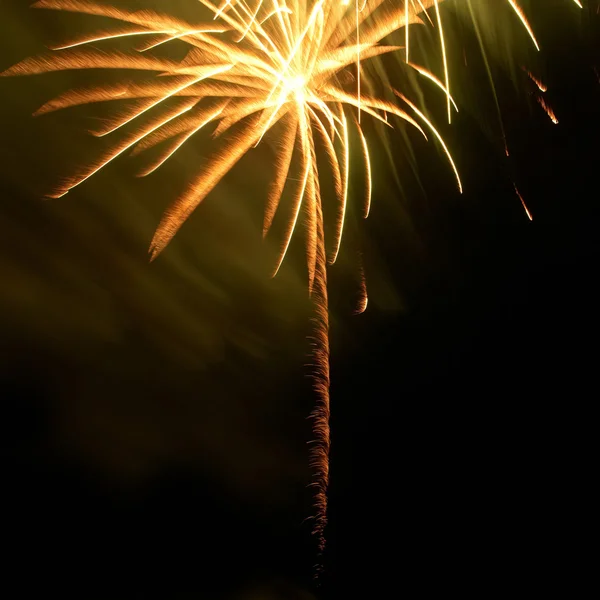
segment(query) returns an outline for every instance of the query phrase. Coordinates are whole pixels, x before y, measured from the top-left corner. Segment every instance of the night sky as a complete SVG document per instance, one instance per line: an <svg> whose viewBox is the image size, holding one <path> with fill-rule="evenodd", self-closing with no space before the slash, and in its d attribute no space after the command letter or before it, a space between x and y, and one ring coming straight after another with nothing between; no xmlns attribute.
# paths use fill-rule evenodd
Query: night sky
<svg viewBox="0 0 600 600"><path fill-rule="evenodd" d="M60 200L43 200L44 191L101 147L85 131L103 112L84 107L33 119L33 111L71 85L98 82L98 73L61 73L25 78L0 78L0 394L2 398L3 566L18 586L14 599L46 592L68 598L272 599L357 598L387 594L421 597L452 591L486 596L498 592L561 590L573 597L593 559L584 546L590 529L592 416L597 399L598 321L597 247L600 98L599 21L594 0L580 14L564 1L530 2L532 15L545 3L551 10L532 19L544 51L540 65L560 125L553 125L530 93L537 90L522 71L516 80L499 69L494 73L510 157L505 157L487 81L473 39L464 38L468 69L456 60L457 101L465 108L443 132L463 175L464 194L458 195L449 168L434 146L409 133L418 169L415 174L400 142L390 142L401 190L376 149L373 210L365 224L352 209L340 261L330 270L332 447L328 542L320 588L311 581L316 549L311 535L308 445L313 398L307 365L310 309L301 234L276 279L268 277L278 247L274 236L261 240L264 191L273 157L268 147L249 154L206 200L155 263L148 263L147 248L162 212L211 150L202 138L152 177L136 179L137 158L120 160ZM27 1L7 0L1 8L0 71L44 49L44 44L86 21L78 17L29 10ZM356 316L358 257L363 257L370 297L367 313ZM445 100L433 96L435 122L444 124ZM534 218L529 222L512 184L517 184Z"/></svg>

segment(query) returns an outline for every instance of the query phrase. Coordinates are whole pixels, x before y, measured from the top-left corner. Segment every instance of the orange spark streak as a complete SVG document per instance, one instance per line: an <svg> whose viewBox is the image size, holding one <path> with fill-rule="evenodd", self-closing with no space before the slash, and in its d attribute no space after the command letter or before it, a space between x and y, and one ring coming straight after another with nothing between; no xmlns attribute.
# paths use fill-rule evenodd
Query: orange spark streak
<svg viewBox="0 0 600 600"><path fill-rule="evenodd" d="M359 297L357 307L354 314L359 315L365 312L367 308L368 304L368 296L366 278L363 264L362 259L359 255Z"/></svg>
<svg viewBox="0 0 600 600"><path fill-rule="evenodd" d="M186 103L183 109L178 109L169 113L167 117L157 122L154 121L140 131L128 136L123 142L109 152L98 164L93 166L87 171L83 175L75 177L68 181L68 185L48 196L51 198L60 198L67 194L68 192L87 180L144 138L173 120L191 109L196 102L195 99Z"/></svg>
<svg viewBox="0 0 600 600"><path fill-rule="evenodd" d="M524 26L538 51L540 50L539 45L529 22L524 13L515 0L507 0L512 7Z"/></svg>
<svg viewBox="0 0 600 600"><path fill-rule="evenodd" d="M540 105L554 124L557 125L559 124L559 121L555 114L553 110L541 96L537 96L537 100Z"/></svg>
<svg viewBox="0 0 600 600"><path fill-rule="evenodd" d="M533 81L540 91L544 93L547 92L547 87L540 79L535 76L528 70L523 67L523 69L527 74L532 81Z"/></svg>
<svg viewBox="0 0 600 600"><path fill-rule="evenodd" d="M347 205L349 178L349 150L348 133L347 120L342 109L341 117L342 123L342 130L344 151L343 162L343 195L338 220L334 250L329 264L335 263L338 255L341 243Z"/></svg>
<svg viewBox="0 0 600 600"><path fill-rule="evenodd" d="M314 303L315 313L312 320L314 324L314 336L312 350L314 387L317 397L317 403L311 415L315 437L310 453L310 462L314 472L315 495L314 504L316 512L313 533L317 537L319 553L323 553L325 546L324 530L327 523L327 492L329 481L330 421L330 408L329 327L327 277L327 268L322 211L320 203L316 203L317 249L314 284L312 296Z"/></svg>
<svg viewBox="0 0 600 600"><path fill-rule="evenodd" d="M513 184L516 193L521 202L526 214L530 221L534 220L523 198L516 185L514 184Z"/></svg>

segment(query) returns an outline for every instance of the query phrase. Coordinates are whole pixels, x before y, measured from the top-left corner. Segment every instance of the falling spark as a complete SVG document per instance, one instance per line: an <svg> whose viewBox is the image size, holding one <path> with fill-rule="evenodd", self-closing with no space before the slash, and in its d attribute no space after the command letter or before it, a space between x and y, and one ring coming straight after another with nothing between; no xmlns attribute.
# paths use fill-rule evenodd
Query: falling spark
<svg viewBox="0 0 600 600"><path fill-rule="evenodd" d="M324 550L329 474L329 370L327 258L317 147L326 152L334 182L337 216L329 262L335 262L340 249L349 197L351 129L357 130L366 178L364 217L369 215L373 182L369 146L360 122L367 117L393 128L392 116L409 124L426 137L421 122L439 141L462 191L458 169L444 140L433 124L406 94L393 90L407 110L373 93L367 77L360 74L365 63L400 48L381 44L391 34L404 28L406 65L434 83L445 94L449 122L453 107L458 110L451 94L447 44L444 34L441 0L354 0L265 0L222 0L218 5L209 0L197 0L210 14L208 22L191 22L149 9L133 10L111 6L97 0L38 0L32 7L81 13L114 21L113 28L75 36L52 48L59 52L23 60L1 75L30 75L64 70L105 69L146 71L152 78L142 83L125 82L70 90L41 106L36 115L94 102L127 100L130 104L92 133L115 141L108 152L48 193L49 197L60 198L129 150L138 155L153 147L161 150L139 174L144 177L160 168L200 131L209 128L213 137L224 142L221 149L211 154L184 191L163 214L148 250L153 261L166 247L190 215L240 159L269 136L277 136L278 149L265 209L263 235L267 235L285 192L291 199L291 211L273 272L278 273L298 223L303 222L307 229L308 287L315 306L313 364L317 403L312 415L315 438L311 453L315 491L315 532L320 553ZM410 60L410 25L423 23L420 14L439 32L444 82ZM181 62L152 55L152 49L173 42L186 44L189 52ZM130 40L136 53L94 49L90 43L104 44L113 40ZM516 0L505 0L518 17L539 51L539 46L529 22ZM362 265L360 313L368 302ZM356 69L356 88L347 85L352 69ZM541 98L537 99L555 123L557 119Z"/></svg>
<svg viewBox="0 0 600 600"><path fill-rule="evenodd" d="M559 121L555 114L553 110L548 104L541 96L537 96L537 100L540 105L554 124L557 125L559 124Z"/></svg>
<svg viewBox="0 0 600 600"><path fill-rule="evenodd" d="M359 288L358 292L359 294L358 298L357 307L354 314L359 315L365 312L367 308L368 302L368 295L366 279L363 263L362 257L359 256L358 264L359 268Z"/></svg>
<svg viewBox="0 0 600 600"><path fill-rule="evenodd" d="M462 194L463 190L462 183L455 163L443 139L431 122L416 106L401 93L394 89L393 92L407 103L413 110L427 125L432 131L437 138L445 152L451 165L456 177L459 190Z"/></svg>
<svg viewBox="0 0 600 600"><path fill-rule="evenodd" d="M408 65L414 69L419 73L434 83L448 96L449 100L456 111L458 113L458 108L454 100L447 89L441 81L430 72L424 68L418 65L409 62Z"/></svg>
<svg viewBox="0 0 600 600"><path fill-rule="evenodd" d="M329 325L327 279L327 269L322 210L319 202L313 204L315 213L317 244L313 297L315 302L313 352L313 379L317 400L316 405L311 415L313 422L313 431L315 435L311 450L310 463L314 471L315 496L314 500L315 512L315 523L313 531L317 538L319 554L322 554L325 548L325 537L324 532L327 522L327 492L329 481L330 423L330 411L329 388L330 384L329 347Z"/></svg>
<svg viewBox="0 0 600 600"><path fill-rule="evenodd" d="M528 70L524 67L523 66L523 70L526 72L529 77L535 84L542 93L548 92L547 91L547 87L540 79L535 76Z"/></svg>
<svg viewBox="0 0 600 600"><path fill-rule="evenodd" d="M530 24L521 7L517 4L516 0L508 0L509 4L510 4L521 21L534 44L537 50L539 51L540 47Z"/></svg>
<svg viewBox="0 0 600 600"><path fill-rule="evenodd" d="M514 186L515 191L524 209L526 214L530 221L534 220L522 196L520 192L515 184L513 184Z"/></svg>

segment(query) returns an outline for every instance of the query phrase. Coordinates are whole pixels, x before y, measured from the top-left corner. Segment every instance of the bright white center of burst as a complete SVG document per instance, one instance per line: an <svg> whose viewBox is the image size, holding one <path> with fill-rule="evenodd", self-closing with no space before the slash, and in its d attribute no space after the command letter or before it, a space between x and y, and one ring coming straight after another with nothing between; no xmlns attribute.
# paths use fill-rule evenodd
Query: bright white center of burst
<svg viewBox="0 0 600 600"><path fill-rule="evenodd" d="M292 77L286 80L285 85L285 91L288 96L294 95L297 102L303 103L305 99L305 88L306 80L303 76L299 75L298 76Z"/></svg>

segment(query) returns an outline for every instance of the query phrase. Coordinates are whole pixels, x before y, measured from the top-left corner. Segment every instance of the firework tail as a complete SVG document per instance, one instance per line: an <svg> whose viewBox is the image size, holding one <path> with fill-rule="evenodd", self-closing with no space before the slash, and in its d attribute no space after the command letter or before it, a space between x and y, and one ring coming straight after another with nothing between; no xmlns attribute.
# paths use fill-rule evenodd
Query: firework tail
<svg viewBox="0 0 600 600"><path fill-rule="evenodd" d="M321 205L319 201L315 203L316 219L316 232L317 236L315 274L312 292L314 311L312 319L313 333L311 354L313 371L311 375L316 396L316 404L311 414L314 438L310 452L310 463L313 473L315 520L313 532L317 539L319 558L316 573L317 578L322 568L321 562L325 546L325 529L327 522L327 493L329 478L330 428L329 422L330 414L329 316L328 311L327 276L327 260L324 241L323 217Z"/></svg>

